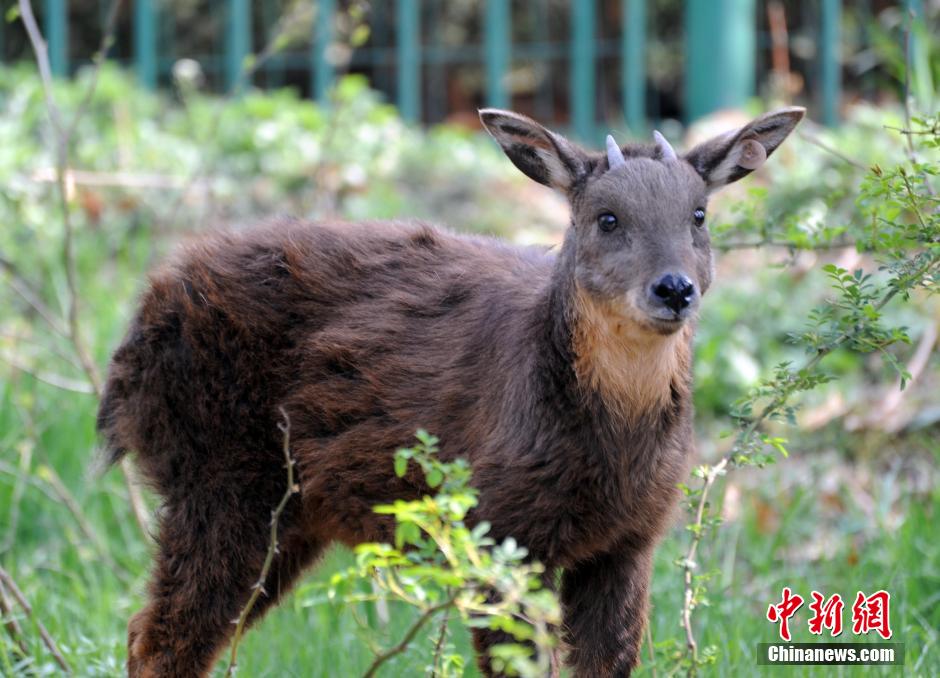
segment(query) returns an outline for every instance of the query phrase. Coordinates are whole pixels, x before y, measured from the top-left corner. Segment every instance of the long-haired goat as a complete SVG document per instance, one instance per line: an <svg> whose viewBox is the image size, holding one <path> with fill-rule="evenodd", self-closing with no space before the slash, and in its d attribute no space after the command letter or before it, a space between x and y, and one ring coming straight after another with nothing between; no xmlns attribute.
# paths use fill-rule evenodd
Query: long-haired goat
<svg viewBox="0 0 940 678"><path fill-rule="evenodd" d="M394 475L392 454L423 427L439 435L443 458L467 457L480 495L471 519L488 521L497 540L511 535L549 568L562 568L561 593L567 661L578 677L625 676L635 664L644 627L653 548L669 524L692 449L691 344L698 302L711 283L713 263L704 219L708 194L756 169L792 131L805 111L792 107L762 116L679 157L657 132L655 145L619 147L608 137L607 153L589 153L520 114L490 109L481 111L482 122L513 163L528 176L567 195L573 219L558 253L520 248L490 238L461 236L423 224L279 222L242 233L212 234L182 249L172 262L154 274L125 339L113 357L98 422L114 460L134 450L141 473L163 498L149 602L129 623L128 672L133 676L204 676L231 632L266 556L270 512L285 490L278 408L286 408L301 491L281 517L280 550L252 617L260 617L329 544L390 540L392 527L372 506L428 491L419 477ZM487 673L486 650L499 636L477 629L474 640Z"/></svg>

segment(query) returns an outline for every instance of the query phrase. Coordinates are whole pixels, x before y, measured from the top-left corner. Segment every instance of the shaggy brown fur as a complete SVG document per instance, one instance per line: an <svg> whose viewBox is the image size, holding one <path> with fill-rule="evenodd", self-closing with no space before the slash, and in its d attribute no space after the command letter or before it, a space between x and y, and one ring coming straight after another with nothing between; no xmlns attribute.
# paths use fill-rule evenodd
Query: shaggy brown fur
<svg viewBox="0 0 940 678"><path fill-rule="evenodd" d="M578 676L627 676L636 661L645 620L653 547L668 525L691 450L690 359L691 327L686 315L664 319L645 291L662 271L686 271L700 296L711 278L707 235L691 218L710 186L707 167L721 167L736 147L730 137L694 157L711 159L703 171L684 160L660 162L654 148L627 148L628 167L607 171L605 158L585 153L520 115L486 111L483 119L514 162L535 179L564 189L572 202L573 225L558 255L408 223L313 224L284 220L240 234L218 233L191 243L153 277L127 335L114 355L98 420L114 459L133 449L143 475L164 500L148 604L129 623L128 673L132 676L204 676L229 635L266 556L269 514L285 489L277 408L286 407L301 490L281 518L281 549L252 617L258 619L332 541L352 545L391 538L393 525L372 506L428 492L418 475L396 478L391 457L421 426L441 436L441 456L469 458L481 499L471 521L488 520L496 540L512 535L549 568L564 568L561 589L568 660ZM623 228L602 235L595 225L598 208L618 214ZM475 639L487 672L485 649L499 637L479 630Z"/></svg>

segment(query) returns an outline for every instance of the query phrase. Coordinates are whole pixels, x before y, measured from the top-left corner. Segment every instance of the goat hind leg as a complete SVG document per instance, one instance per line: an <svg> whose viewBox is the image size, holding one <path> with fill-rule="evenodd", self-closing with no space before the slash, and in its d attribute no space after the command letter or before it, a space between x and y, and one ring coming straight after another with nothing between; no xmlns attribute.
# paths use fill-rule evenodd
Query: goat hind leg
<svg viewBox="0 0 940 678"><path fill-rule="evenodd" d="M269 511L259 515L246 514L244 505L223 508L217 505L207 517L204 504L188 503L182 506L168 509L161 521L162 525L158 540L159 548L150 585L148 605L131 619L128 628L128 675L133 678L206 676L216 657L234 632L234 625L260 575L269 544ZM251 611L249 622L256 621L287 591L302 571L315 560L321 550L320 545L306 538L285 517L281 520L279 550L264 586Z"/></svg>

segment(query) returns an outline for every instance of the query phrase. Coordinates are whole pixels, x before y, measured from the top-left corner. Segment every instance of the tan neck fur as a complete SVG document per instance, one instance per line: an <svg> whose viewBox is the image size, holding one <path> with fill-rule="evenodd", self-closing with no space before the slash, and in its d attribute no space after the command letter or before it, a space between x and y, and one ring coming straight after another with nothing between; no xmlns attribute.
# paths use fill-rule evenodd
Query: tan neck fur
<svg viewBox="0 0 940 678"><path fill-rule="evenodd" d="M611 304L594 300L581 290L577 290L575 302L574 351L576 356L575 371L582 386L597 391L611 409L617 411L629 420L634 420L646 413L667 406L671 398L670 386L674 384L681 392L686 390L686 372L690 365L691 326L687 324L674 334L664 336L643 328L623 310Z"/></svg>

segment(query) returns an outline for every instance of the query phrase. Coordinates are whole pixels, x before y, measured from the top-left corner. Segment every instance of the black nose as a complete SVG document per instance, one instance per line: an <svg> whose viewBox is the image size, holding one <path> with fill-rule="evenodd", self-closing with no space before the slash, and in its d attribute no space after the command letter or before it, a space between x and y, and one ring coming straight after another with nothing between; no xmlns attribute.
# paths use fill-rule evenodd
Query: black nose
<svg viewBox="0 0 940 678"><path fill-rule="evenodd" d="M652 292L653 298L677 313L688 307L694 299L696 291L693 283L685 275L666 274L652 285Z"/></svg>

